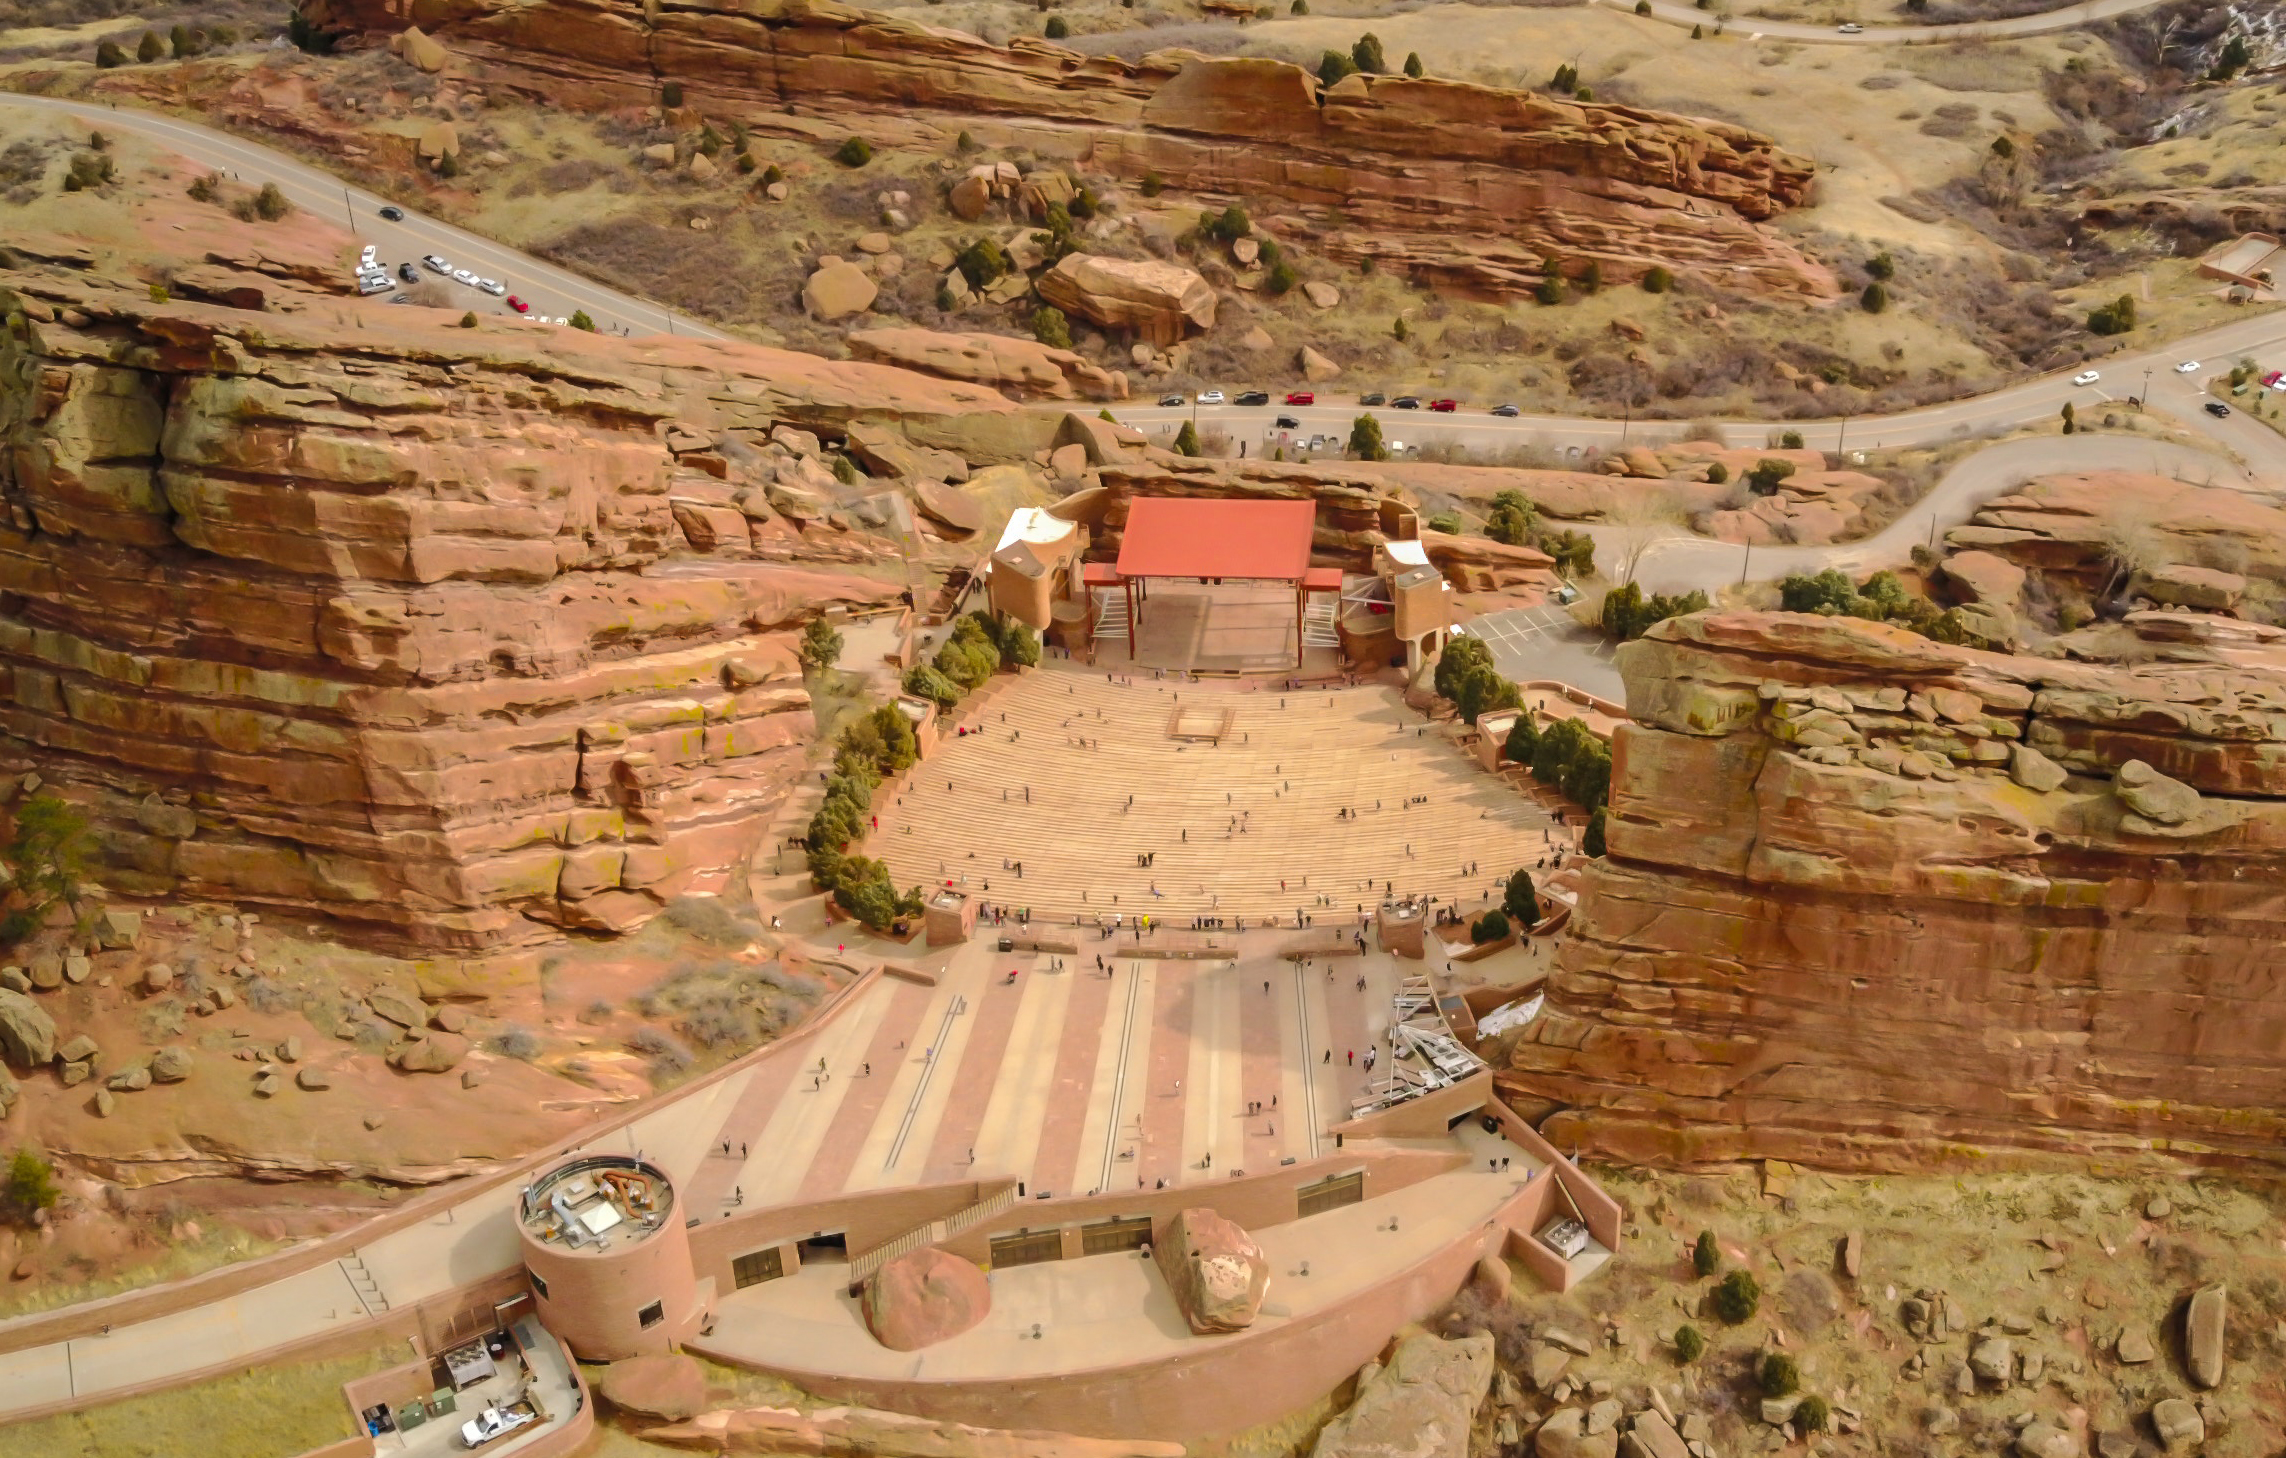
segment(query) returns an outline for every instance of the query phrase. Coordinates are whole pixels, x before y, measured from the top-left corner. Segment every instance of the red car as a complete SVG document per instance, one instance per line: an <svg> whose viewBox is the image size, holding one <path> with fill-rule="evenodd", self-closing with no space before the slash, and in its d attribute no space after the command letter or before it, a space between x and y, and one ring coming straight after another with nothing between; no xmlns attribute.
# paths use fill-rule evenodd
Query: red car
<svg viewBox="0 0 2286 1458"><path fill-rule="evenodd" d="M1294 392L1286 394L1284 403L1291 406L1305 406L1314 405L1315 398L1313 392Z"/></svg>
<svg viewBox="0 0 2286 1458"><path fill-rule="evenodd" d="M1433 400L1428 407L1431 411L1443 413L1452 413L1457 411L1458 405L1456 400L1449 398Z"/></svg>
<svg viewBox="0 0 2286 1458"><path fill-rule="evenodd" d="M2286 382L2286 371L2271 371L2264 376L2262 380L2263 386L2274 390L2280 388L2282 382Z"/></svg>
<svg viewBox="0 0 2286 1458"><path fill-rule="evenodd" d="M515 295L509 295L506 300L509 306L519 314L524 314L529 312L530 305Z"/></svg>

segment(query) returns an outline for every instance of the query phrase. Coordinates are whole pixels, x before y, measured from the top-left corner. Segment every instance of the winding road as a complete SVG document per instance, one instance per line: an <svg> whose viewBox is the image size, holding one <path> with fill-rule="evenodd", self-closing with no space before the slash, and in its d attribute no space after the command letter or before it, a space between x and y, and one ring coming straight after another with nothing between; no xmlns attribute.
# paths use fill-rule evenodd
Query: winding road
<svg viewBox="0 0 2286 1458"><path fill-rule="evenodd" d="M1644 554L1639 576L1653 590L1714 589L1751 567L1767 576L1834 565L1860 571L1904 559L1911 545L1969 517L1981 502L2042 471L2129 467L2242 486L2286 488L2286 438L2236 413L2220 420L2204 413L2205 381L2243 356L2286 367L2286 311L2261 311L2163 346L2118 353L2098 363L2101 380L2080 386L2062 371L1971 398L1883 416L1721 425L1726 445L1765 446L1779 429L1800 431L1807 446L1832 451L1937 444L2053 421L2067 401L2092 419L2102 407L2145 392L2151 407L2212 443L2215 456L2134 436L2097 434L2020 439L1982 450L1954 467L1913 511L1872 538L1831 547L1744 548L1675 531ZM376 243L390 263L432 252L500 280L547 316L583 309L605 330L728 340L734 336L407 208L401 222L381 219L382 200L286 154L201 125L155 114L58 99L10 94L0 104L35 109L147 137L208 168L228 171L248 186L274 181L296 205L321 214L342 211L357 235ZM1374 408L1388 440L1414 445L1438 442L1487 451L1532 444L1577 458L1672 432L1673 424L1545 415L1493 416L1480 407L1448 414ZM1320 435L1342 441L1361 406L1327 397L1308 406L1136 405L1117 410L1121 421L1169 437L1187 420L1217 426L1265 451ZM1991 23L2014 33L2132 11L2154 0L2094 0L2065 10ZM1893 27L1851 39L1941 39L1962 27ZM1654 0L1654 12L1703 17L1705 13ZM2196 372L2176 369L2189 359L2203 362ZM1613 528L1588 526L1607 539Z"/></svg>

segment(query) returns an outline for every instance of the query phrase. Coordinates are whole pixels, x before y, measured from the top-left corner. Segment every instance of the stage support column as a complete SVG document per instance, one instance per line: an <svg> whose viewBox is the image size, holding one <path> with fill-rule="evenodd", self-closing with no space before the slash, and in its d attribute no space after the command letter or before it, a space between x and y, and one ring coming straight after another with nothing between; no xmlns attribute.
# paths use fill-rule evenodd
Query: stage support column
<svg viewBox="0 0 2286 1458"><path fill-rule="evenodd" d="M1131 662L1137 658L1137 619L1135 597L1135 582L1131 579L1124 584L1127 605L1128 633Z"/></svg>

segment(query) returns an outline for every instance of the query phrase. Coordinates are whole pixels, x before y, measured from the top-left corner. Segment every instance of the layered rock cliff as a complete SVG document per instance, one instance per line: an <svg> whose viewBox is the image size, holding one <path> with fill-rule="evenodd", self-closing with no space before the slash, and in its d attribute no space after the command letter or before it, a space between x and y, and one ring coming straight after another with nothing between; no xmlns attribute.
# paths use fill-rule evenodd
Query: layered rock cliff
<svg viewBox="0 0 2286 1458"><path fill-rule="evenodd" d="M1634 280L1653 264L1720 275L1725 285L1820 299L1836 295L1836 280L1759 223L1809 199L1815 165L1740 127L1635 108L1563 100L1445 80L1356 75L1323 90L1310 74L1285 62L1158 51L1133 64L1025 38L997 48L973 36L818 0L699 3L567 0L311 0L303 12L322 28L382 37L416 22L445 44L489 86L590 110L651 104L663 80L679 83L688 106L761 129L837 137L864 118L873 134L943 145L962 130L1077 161L1086 169L1136 184L1152 174L1177 191L1239 197L1337 258L1362 259L1488 293L1520 293L1535 285L1550 254L1574 274L1597 261L1607 281Z"/></svg>
<svg viewBox="0 0 2286 1458"><path fill-rule="evenodd" d="M2178 660L2120 667L2009 656L1940 645L1885 625L1801 615L1712 613L1667 622L1619 652L1632 719L1616 736L1607 857L1591 864L1540 1022L1498 1077L1511 1095L1557 1108L1545 1128L1560 1146L1669 1165L1765 1156L1852 1168L1897 1168L2069 1155L2277 1165L2286 1146L2286 1011L2277 950L2286 915L2286 654L2245 637L2192 632L2202 621L2158 614L2139 624Z"/></svg>
<svg viewBox="0 0 2286 1458"><path fill-rule="evenodd" d="M91 816L111 886L325 915L388 941L478 949L571 927L630 927L678 893L717 885L755 843L814 729L794 647L800 626L830 605L894 604L905 582L894 531L902 504L879 481L844 487L821 463L815 432L892 425L911 443L985 460L1029 453L1053 430L984 388L743 345L613 339L519 323L464 330L436 311L321 305L286 314L166 301L75 268L31 266L0 277L0 773L36 772Z"/></svg>

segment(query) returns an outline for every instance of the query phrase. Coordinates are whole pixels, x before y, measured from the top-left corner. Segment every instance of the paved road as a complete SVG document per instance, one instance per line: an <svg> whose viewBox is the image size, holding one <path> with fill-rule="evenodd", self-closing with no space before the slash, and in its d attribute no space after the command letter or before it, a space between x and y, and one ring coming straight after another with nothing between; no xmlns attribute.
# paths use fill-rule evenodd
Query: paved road
<svg viewBox="0 0 2286 1458"><path fill-rule="evenodd" d="M210 128L148 113L64 100L11 94L0 97L1 105L69 115L109 131L132 132L162 144L201 166L226 172L250 186L273 181L298 208L345 221L362 240L375 244L390 267L433 252L482 276L493 277L531 305L535 315L566 318L584 309L601 330L638 334L673 333L723 341L733 337L703 323L611 289L487 239L406 209L401 223L380 218L379 209L390 201L342 183L336 177L282 153Z"/></svg>
<svg viewBox="0 0 2286 1458"><path fill-rule="evenodd" d="M1926 43L2027 35L2068 29L2154 6L2164 0L2085 0L2081 3L2029 15L1999 20L1945 24L1890 26L1866 25L1857 34L1842 34L1836 26L1733 16L1726 24L1727 32L1763 38L1826 44L1880 45ZM1669 0L1651 0L1650 18L1676 26L1701 26L1714 19L1710 12ZM1592 4L1633 12L1634 0L1589 0Z"/></svg>
<svg viewBox="0 0 2286 1458"><path fill-rule="evenodd" d="M1506 610L1472 619L1458 631L1485 641L1501 674L1513 680L1554 679L1617 702L1625 699L1624 685L1613 661L1614 645L1598 633L1580 626L1558 604L1548 603L1536 607Z"/></svg>

